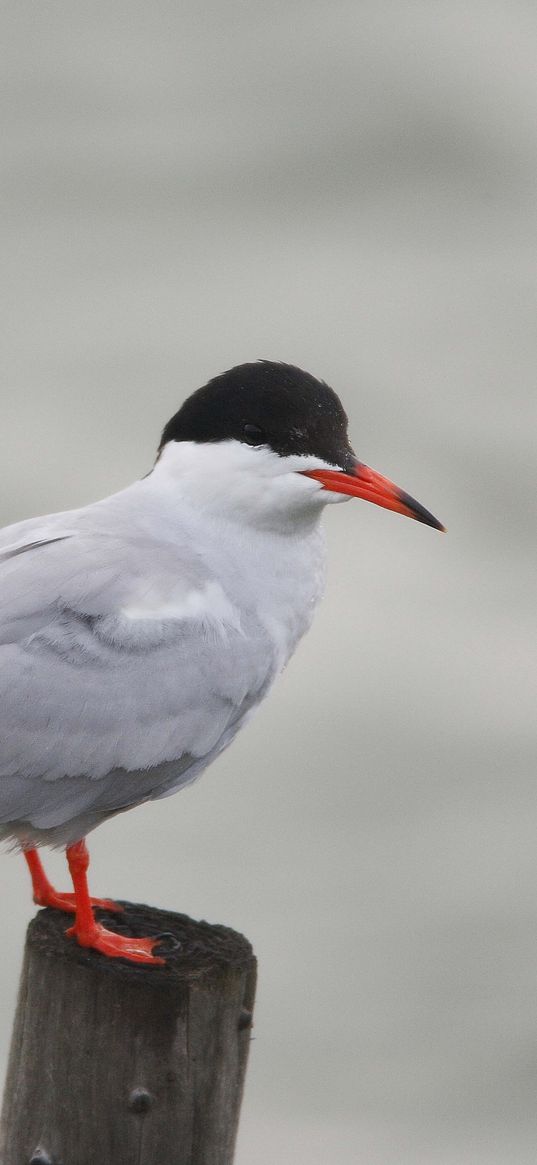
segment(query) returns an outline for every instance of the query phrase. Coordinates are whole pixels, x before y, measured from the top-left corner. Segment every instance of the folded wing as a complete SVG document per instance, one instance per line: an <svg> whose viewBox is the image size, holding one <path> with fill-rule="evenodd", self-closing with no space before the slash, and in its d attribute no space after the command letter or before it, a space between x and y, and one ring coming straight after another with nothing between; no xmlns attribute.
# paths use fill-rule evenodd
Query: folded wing
<svg viewBox="0 0 537 1165"><path fill-rule="evenodd" d="M160 797L193 780L232 738L251 708L257 704L275 676L273 648L253 615L240 618L188 548L157 543L143 554L135 533L126 539L87 526L54 521L48 529L31 524L17 537L0 541L0 834L22 838L28 827L59 843L76 839L107 815L152 797ZM155 586L166 592L159 607Z"/></svg>

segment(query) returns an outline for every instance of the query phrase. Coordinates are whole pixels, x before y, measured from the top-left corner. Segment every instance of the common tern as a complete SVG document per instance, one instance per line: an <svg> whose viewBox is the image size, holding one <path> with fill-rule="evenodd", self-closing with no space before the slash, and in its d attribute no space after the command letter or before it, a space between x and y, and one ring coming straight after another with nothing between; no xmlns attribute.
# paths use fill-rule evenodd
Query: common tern
<svg viewBox="0 0 537 1165"><path fill-rule="evenodd" d="M330 386L292 365L268 361L242 364L213 379L189 397L164 428L155 465L148 475L114 495L82 508L20 522L0 532L0 837L21 848L31 872L35 902L75 913L69 932L82 946L141 963L162 963L155 939L118 935L96 919L93 908L121 909L115 903L88 896L86 835L105 819L140 803L170 795L195 780L232 741L263 699L309 627L323 588L325 551L321 520L325 506L359 497L442 530L441 524L408 494L358 460L348 440L346 413ZM58 893L46 878L37 847L65 847L75 893Z"/></svg>

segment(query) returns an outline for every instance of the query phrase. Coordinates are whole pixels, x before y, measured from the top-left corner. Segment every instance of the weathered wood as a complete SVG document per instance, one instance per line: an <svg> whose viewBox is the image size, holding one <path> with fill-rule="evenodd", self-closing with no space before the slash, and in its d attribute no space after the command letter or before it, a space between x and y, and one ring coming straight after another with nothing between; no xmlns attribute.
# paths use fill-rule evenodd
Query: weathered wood
<svg viewBox="0 0 537 1165"><path fill-rule="evenodd" d="M164 935L166 967L146 967L84 950L65 936L66 915L50 909L40 911L29 926L11 1049L2 1120L1 1165L175 1165L231 1165L249 1045L256 970L255 960L248 940L231 930L151 908L125 903L124 915L99 915L109 927L135 935Z"/></svg>

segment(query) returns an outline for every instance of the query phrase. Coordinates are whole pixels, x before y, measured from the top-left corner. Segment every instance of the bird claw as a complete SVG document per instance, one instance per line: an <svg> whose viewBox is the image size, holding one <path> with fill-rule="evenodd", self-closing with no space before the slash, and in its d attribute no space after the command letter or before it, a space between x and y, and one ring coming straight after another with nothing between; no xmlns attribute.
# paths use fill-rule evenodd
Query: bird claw
<svg viewBox="0 0 537 1165"><path fill-rule="evenodd" d="M133 962L156 965L165 965L165 959L152 955L153 949L159 944L159 939L144 938L124 936L108 930L101 924L95 921L93 926L87 928L78 927L76 923L66 931L66 935L75 937L81 946L96 950L109 957L117 957L126 959Z"/></svg>

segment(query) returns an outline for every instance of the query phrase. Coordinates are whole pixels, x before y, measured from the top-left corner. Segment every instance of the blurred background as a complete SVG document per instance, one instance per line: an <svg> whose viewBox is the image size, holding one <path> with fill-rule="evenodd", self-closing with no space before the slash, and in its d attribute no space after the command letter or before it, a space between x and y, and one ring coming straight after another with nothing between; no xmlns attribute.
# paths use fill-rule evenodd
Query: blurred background
<svg viewBox="0 0 537 1165"><path fill-rule="evenodd" d="M537 10L529 0L401 0L197 2L15 2L2 6L5 185L2 243L4 344L0 516L3 522L92 502L148 471L162 425L191 391L228 366L260 357L295 362L328 381L344 399L358 455L409 491L449 526L448 537L360 502L326 512L331 561L327 595L312 631L254 723L196 785L176 797L121 816L92 835L93 892L143 900L230 925L248 934L260 959L260 989L236 1165L497 1165L535 1162L537 1065L537 800L534 789L536 428ZM34 911L21 858L2 856L0 1050L6 1056L26 924ZM48 865L60 888L67 888L62 855L51 855Z"/></svg>

